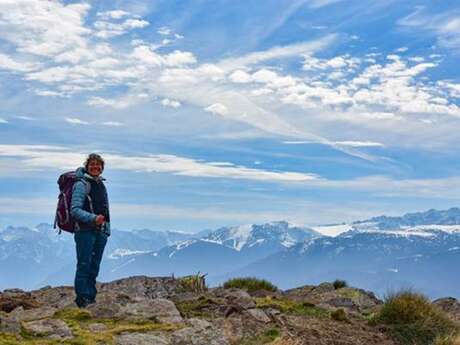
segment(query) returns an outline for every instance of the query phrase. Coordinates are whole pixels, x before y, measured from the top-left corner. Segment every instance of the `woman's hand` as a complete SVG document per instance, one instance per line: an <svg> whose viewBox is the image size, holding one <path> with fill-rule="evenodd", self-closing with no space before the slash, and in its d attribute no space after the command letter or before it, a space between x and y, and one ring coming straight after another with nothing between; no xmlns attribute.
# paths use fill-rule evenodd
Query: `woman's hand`
<svg viewBox="0 0 460 345"><path fill-rule="evenodd" d="M96 219L95 220L96 225L99 226L105 223L105 217L102 215L97 215Z"/></svg>

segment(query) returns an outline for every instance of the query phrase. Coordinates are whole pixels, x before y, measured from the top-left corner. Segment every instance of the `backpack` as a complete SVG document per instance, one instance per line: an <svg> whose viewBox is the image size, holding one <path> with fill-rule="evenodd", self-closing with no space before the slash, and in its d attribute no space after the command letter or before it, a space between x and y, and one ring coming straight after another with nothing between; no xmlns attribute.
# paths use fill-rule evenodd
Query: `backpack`
<svg viewBox="0 0 460 345"><path fill-rule="evenodd" d="M75 220L71 217L71 204L73 188L75 182L79 180L76 175L76 171L72 171L61 174L56 182L58 183L60 192L58 198L54 227L56 230L56 225L59 229L59 235L63 231L74 233L76 224ZM86 182L87 188L87 194L89 194L89 190L90 184Z"/></svg>

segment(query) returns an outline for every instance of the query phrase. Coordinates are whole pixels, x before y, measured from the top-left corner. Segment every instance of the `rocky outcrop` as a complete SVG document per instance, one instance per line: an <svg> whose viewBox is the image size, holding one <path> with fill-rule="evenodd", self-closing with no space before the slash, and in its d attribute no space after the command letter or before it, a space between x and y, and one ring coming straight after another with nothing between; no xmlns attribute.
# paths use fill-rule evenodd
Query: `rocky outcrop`
<svg viewBox="0 0 460 345"><path fill-rule="evenodd" d="M71 287L47 287L34 291L9 290L0 294L0 299L5 307L0 313L0 343L19 345L25 335L29 339L43 339L68 340L74 343L87 343L129 345L155 344L160 345L232 345L241 344L306 345L310 344L323 345L333 344L348 345L362 344L371 345L395 345L394 341L379 328L369 325L365 316L378 309L381 302L372 293L349 287L335 289L332 284L327 283L316 286L306 286L286 291L267 292L259 291L249 293L243 290L218 288L188 291L184 286L179 279L170 278L133 277L98 285L99 292L96 303L79 310L74 303L74 293ZM454 317L458 318L460 307L458 301L451 299L444 299L433 302ZM340 308L346 317L342 320L334 319L330 313Z"/></svg>
<svg viewBox="0 0 460 345"><path fill-rule="evenodd" d="M438 307L449 315L450 318L459 323L460 323L460 304L458 300L454 298L450 297L446 298L441 298L434 301L432 302Z"/></svg>

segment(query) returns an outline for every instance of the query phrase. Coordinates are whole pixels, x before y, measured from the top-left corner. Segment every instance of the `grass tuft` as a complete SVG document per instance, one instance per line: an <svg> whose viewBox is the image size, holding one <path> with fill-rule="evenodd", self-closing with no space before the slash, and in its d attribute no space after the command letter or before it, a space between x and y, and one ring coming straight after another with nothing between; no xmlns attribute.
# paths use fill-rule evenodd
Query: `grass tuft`
<svg viewBox="0 0 460 345"><path fill-rule="evenodd" d="M337 290L341 288L348 287L348 283L344 280L337 279L332 283L333 285L335 290Z"/></svg>
<svg viewBox="0 0 460 345"><path fill-rule="evenodd" d="M254 277L247 277L243 278L237 278L231 279L225 282L223 286L225 288L235 288L244 289L250 292L258 291L259 290L263 290L273 292L275 292L279 289L275 285L268 281L263 279L259 279Z"/></svg>
<svg viewBox="0 0 460 345"><path fill-rule="evenodd" d="M179 278L179 291L182 292L192 292L196 293L205 292L207 289L205 281L205 276L207 275L200 275L200 273L199 273L195 275L186 276Z"/></svg>
<svg viewBox="0 0 460 345"><path fill-rule="evenodd" d="M344 309L342 308L336 310L331 313L331 318L334 320L342 322L350 322Z"/></svg>
<svg viewBox="0 0 460 345"><path fill-rule="evenodd" d="M438 341L439 345L445 345L449 338L453 339L453 335L458 333L458 327L446 314L436 307L432 305L428 299L423 295L409 290L402 290L396 293L392 293L385 297L385 302L380 311L375 317L373 321L374 324L384 324L388 326L391 334L401 345L410 345L414 344L421 345L431 345Z"/></svg>

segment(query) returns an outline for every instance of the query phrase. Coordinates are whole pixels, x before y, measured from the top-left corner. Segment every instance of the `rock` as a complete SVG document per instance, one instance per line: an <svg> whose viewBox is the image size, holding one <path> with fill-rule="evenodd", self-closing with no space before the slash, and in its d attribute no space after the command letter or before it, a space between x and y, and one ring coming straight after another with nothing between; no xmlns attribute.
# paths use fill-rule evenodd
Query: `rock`
<svg viewBox="0 0 460 345"><path fill-rule="evenodd" d="M116 292L128 295L135 300L137 299L141 300L147 298L153 299L156 298L166 298L175 295L179 285L179 280L169 277L157 277L135 276L114 281L109 283L105 283L101 285L100 292L108 291L112 293Z"/></svg>
<svg viewBox="0 0 460 345"><path fill-rule="evenodd" d="M109 319L114 319L118 317L123 306L127 304L129 299L127 300L124 295L120 296L119 294L111 294L105 293L97 297L96 303L89 305L86 309L91 313L94 318Z"/></svg>
<svg viewBox="0 0 460 345"><path fill-rule="evenodd" d="M158 335L151 334L145 333L126 333L120 335L116 337L115 344L118 345L169 345L170 343L164 338Z"/></svg>
<svg viewBox="0 0 460 345"><path fill-rule="evenodd" d="M43 319L41 320L31 321L22 323L24 330L29 333L35 336L44 336L50 339L69 339L73 337L70 329L64 321L56 319Z"/></svg>
<svg viewBox="0 0 460 345"><path fill-rule="evenodd" d="M93 324L89 324L88 327L89 330L95 333L104 331L108 329L108 328L105 324L99 323L91 323Z"/></svg>
<svg viewBox="0 0 460 345"><path fill-rule="evenodd" d="M446 298L441 298L434 301L433 302L434 306L435 305L445 312L454 320L458 322L460 322L460 304L458 300L452 297L448 297Z"/></svg>
<svg viewBox="0 0 460 345"><path fill-rule="evenodd" d="M59 309L55 308L46 306L38 308L26 310L22 306L13 310L9 315L9 317L15 319L19 321L31 321L46 318L51 318L55 313Z"/></svg>
<svg viewBox="0 0 460 345"><path fill-rule="evenodd" d="M30 292L25 292L19 289L9 289L4 291L4 292L0 294L0 310L8 313L12 311L18 307L22 307L25 309L38 308L41 304L37 301L36 301Z"/></svg>
<svg viewBox="0 0 460 345"><path fill-rule="evenodd" d="M33 292L33 294L36 299L40 304L49 306L54 307L60 309L71 306L74 306L74 302L75 298L74 288L68 286L66 287L60 287L50 288L46 287L39 290Z"/></svg>
<svg viewBox="0 0 460 345"><path fill-rule="evenodd" d="M324 302L323 303L327 305L332 306L336 308L346 308L358 310L359 309L358 307L351 298L337 297Z"/></svg>
<svg viewBox="0 0 460 345"><path fill-rule="evenodd" d="M221 297L225 299L227 304L234 307L239 310L251 309L256 307L256 304L252 297L245 291L240 289L229 289L227 290L221 290L215 292L217 297Z"/></svg>
<svg viewBox="0 0 460 345"><path fill-rule="evenodd" d="M326 283L322 283L315 288L313 290L315 294L322 294L328 292L335 291L335 289L332 283L324 282Z"/></svg>
<svg viewBox="0 0 460 345"><path fill-rule="evenodd" d="M121 309L117 316L129 320L154 320L161 323L170 323L174 324L184 322L174 303L169 300L161 298L157 298L155 299L146 299L136 302L128 304Z"/></svg>
<svg viewBox="0 0 460 345"><path fill-rule="evenodd" d="M191 327L184 328L174 332L172 336L172 344L175 345L228 345L229 343L223 334L220 329L216 328L210 323L204 320L194 318L189 320Z"/></svg>
<svg viewBox="0 0 460 345"><path fill-rule="evenodd" d="M263 310L259 309L255 308L257 309L249 309L245 312L258 321L265 323L267 323L271 322L271 320Z"/></svg>
<svg viewBox="0 0 460 345"><path fill-rule="evenodd" d="M0 314L0 332L10 333L14 333L19 334L21 329L21 325L19 321L13 318L6 316Z"/></svg>

